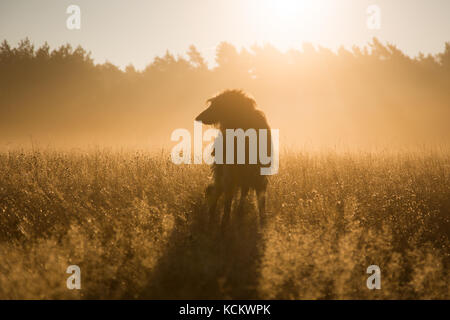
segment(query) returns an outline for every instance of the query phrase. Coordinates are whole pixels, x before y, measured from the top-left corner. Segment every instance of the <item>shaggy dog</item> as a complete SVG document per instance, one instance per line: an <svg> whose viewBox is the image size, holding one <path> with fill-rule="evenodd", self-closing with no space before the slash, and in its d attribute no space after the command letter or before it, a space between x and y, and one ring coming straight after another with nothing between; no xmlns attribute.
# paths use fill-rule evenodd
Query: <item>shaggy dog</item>
<svg viewBox="0 0 450 320"><path fill-rule="evenodd" d="M245 199L250 189L255 190L257 196L260 219L261 223L265 223L265 197L268 180L266 175L261 175L260 169L268 166L261 163L259 157L259 129L267 129L267 154L270 158L271 152L271 141L270 128L263 112L257 109L255 100L246 95L245 93L239 90L226 90L220 94L207 100L209 107L194 119L208 125L217 125L222 134L223 140L223 164L218 164L217 157L213 152L216 162L212 165L212 169L214 178L214 183L207 188L206 195L209 208L209 214L211 219L215 219L215 214L217 203L222 194L224 194L224 213L222 222L222 226L226 225L229 221L232 202L234 196L239 189L241 194L239 206L239 211L242 211ZM255 129L257 133L257 142L256 146L257 156L257 160L256 164L249 164L249 143L250 139L246 136L245 147L245 164L237 164L237 139L235 138L234 149L235 161L231 164L226 164L226 129L242 129L245 131L248 129Z"/></svg>

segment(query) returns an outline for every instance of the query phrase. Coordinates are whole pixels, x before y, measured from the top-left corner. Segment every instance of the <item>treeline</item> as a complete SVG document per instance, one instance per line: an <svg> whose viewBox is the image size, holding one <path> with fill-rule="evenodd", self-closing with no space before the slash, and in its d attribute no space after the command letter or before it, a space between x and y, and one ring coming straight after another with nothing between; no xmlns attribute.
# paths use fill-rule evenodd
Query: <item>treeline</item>
<svg viewBox="0 0 450 320"><path fill-rule="evenodd" d="M252 94L268 116L273 127L279 128L281 136L291 142L319 142L335 140L362 143L377 140L386 141L410 139L448 139L450 131L447 124L450 113L450 42L445 44L443 52L435 55L420 55L414 58L408 56L392 44L384 44L375 38L365 47L341 48L335 52L325 48L304 44L301 50L282 52L269 45L238 49L225 41L216 48L216 66L210 68L194 45L190 47L185 56L175 56L168 51L164 56L155 58L143 71L137 71L131 64L123 71L111 63L95 64L89 52L80 47L74 48L68 44L52 50L47 43L37 49L28 38L22 41L14 48L5 39L0 47L0 142L14 141L33 136L42 139L92 142L100 140L154 142L169 141L171 132L178 127L191 128L193 119L204 107L204 101L212 95L226 88L240 88Z"/></svg>

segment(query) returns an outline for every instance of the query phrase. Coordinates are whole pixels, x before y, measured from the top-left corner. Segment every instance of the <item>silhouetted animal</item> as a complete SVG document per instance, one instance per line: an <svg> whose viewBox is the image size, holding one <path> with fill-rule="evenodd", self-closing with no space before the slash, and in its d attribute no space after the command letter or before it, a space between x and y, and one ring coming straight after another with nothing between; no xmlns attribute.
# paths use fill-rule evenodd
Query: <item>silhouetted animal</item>
<svg viewBox="0 0 450 320"><path fill-rule="evenodd" d="M267 135L267 155L271 156L271 141L270 128L263 112L256 108L256 102L242 91L238 90L227 90L207 100L210 106L194 119L205 124L214 125L218 125L223 137L223 164L213 163L212 168L214 179L214 183L207 188L206 193L210 218L214 219L217 203L222 194L224 194L224 213L222 222L222 226L226 225L230 217L231 206L233 198L239 188L241 195L239 206L239 211L242 211L245 199L250 189L255 189L258 201L258 206L261 224L265 222L265 206L266 190L268 182L267 176L261 174L260 167L268 167L260 162L259 151L259 129L266 129ZM237 164L237 140L235 137L234 148L234 153L235 159L234 164L226 164L226 129L242 129L245 131L250 128L255 129L257 133L257 139L256 150L258 155L256 164L249 164L249 143L250 139L246 136L245 154L246 152L245 164Z"/></svg>

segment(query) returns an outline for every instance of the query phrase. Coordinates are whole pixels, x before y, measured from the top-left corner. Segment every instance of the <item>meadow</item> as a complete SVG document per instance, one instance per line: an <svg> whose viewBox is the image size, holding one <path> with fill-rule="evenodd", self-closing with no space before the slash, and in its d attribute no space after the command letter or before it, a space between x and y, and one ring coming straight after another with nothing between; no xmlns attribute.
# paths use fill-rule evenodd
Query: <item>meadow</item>
<svg viewBox="0 0 450 320"><path fill-rule="evenodd" d="M243 215L233 215L230 227L224 232L208 223L203 193L211 178L207 165L174 165L168 152L98 148L71 150L36 148L29 150L16 148L0 152L0 299L143 299L147 298L234 299L450 299L449 271L450 263L450 153L444 149L413 151L342 152L336 151L317 152L289 151L281 153L279 173L270 178L267 207L270 216L267 225L259 227L253 194ZM81 268L81 290L67 290L67 267L74 264ZM381 268L381 290L368 290L366 268L374 264Z"/></svg>

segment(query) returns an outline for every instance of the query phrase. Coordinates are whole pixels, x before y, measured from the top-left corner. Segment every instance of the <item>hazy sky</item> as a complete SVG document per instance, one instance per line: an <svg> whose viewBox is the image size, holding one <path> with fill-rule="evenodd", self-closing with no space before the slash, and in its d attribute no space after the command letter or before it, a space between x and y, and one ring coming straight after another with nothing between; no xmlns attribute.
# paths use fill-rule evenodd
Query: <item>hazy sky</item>
<svg viewBox="0 0 450 320"><path fill-rule="evenodd" d="M176 54L183 54L190 44L195 44L211 64L214 58L214 48L220 41L228 41L239 47L249 47L253 44L270 43L281 49L300 48L302 42L307 41L334 49L340 46L364 45L374 36L397 45L407 53L414 56L419 52L432 53L442 51L446 41L450 41L450 0L309 0L132 0L0 0L0 39L5 39L14 44L27 36L39 47L45 40L53 47L66 43L79 44L91 52L96 62L109 61L122 67L130 63L139 68L145 67L155 56L164 54L167 49ZM66 10L73 3L81 8L81 30L69 30L66 26L67 15ZM367 9L369 5L378 5L381 10L381 27L378 31L367 28Z"/></svg>

